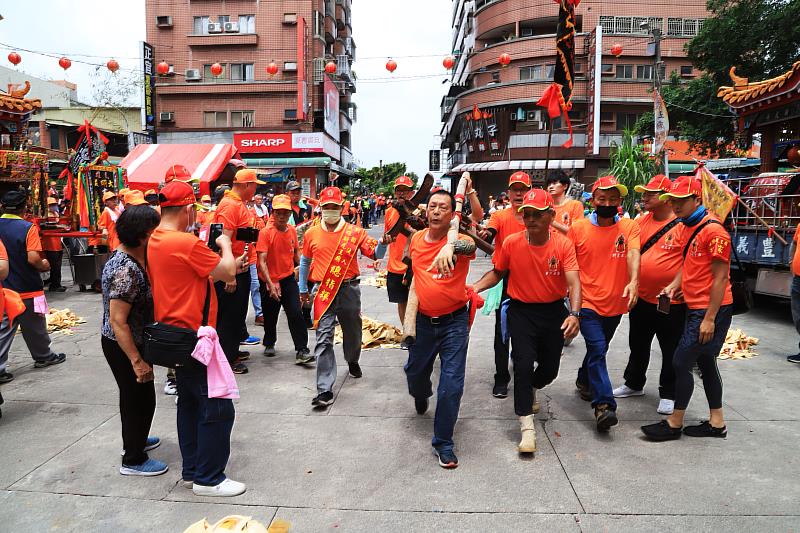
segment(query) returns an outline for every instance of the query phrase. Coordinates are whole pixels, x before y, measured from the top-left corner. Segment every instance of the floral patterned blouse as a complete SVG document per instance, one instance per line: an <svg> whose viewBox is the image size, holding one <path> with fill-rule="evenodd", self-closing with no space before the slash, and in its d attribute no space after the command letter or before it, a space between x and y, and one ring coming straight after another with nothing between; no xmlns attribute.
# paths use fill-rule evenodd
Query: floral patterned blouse
<svg viewBox="0 0 800 533"><path fill-rule="evenodd" d="M110 304L111 299L119 299L131 304L131 309L128 318L128 322L134 342L137 346L141 347L143 343L143 330L145 325L153 321L153 300L152 293L148 278L144 270L135 259L122 251L114 251L105 265L102 273L103 317L101 332L103 336L112 340L116 340L109 318Z"/></svg>

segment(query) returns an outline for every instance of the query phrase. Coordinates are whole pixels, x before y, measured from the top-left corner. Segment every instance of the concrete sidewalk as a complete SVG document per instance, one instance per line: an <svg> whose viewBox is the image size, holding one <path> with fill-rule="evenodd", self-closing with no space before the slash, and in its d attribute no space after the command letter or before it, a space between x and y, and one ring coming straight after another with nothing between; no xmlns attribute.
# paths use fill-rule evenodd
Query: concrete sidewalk
<svg viewBox="0 0 800 533"><path fill-rule="evenodd" d="M620 425L604 436L595 432L592 409L574 391L574 378L585 349L580 337L565 350L560 378L543 393L543 411L537 418L538 449L535 459L521 459L516 450L518 427L511 399L493 399L493 317L479 316L472 331L464 397L455 437L460 466L455 472L439 468L430 449L434 405L424 417L415 414L402 368L408 353L400 350L370 350L362 353L363 380L349 378L338 346L340 370L335 402L327 412L314 412L315 370L295 366L287 327L281 318L277 358L263 358L259 346L251 348L250 374L237 377L241 390L228 473L249 486L245 495L228 500L199 498L178 484L180 472L173 397L162 395L164 369L156 370L158 405L153 431L164 443L150 455L171 464L168 474L150 479L119 476L121 440L116 386L99 346L101 296L70 291L48 297L53 308L69 307L88 320L70 336L54 334L54 349L68 353L67 363L37 371L19 335L14 343L9 366L17 379L1 388L6 401L0 421L0 530L15 533L49 531L179 532L204 516L214 521L229 513L252 516L266 523L283 518L297 531L800 531L800 418L800 368L785 362L785 355L797 352L798 336L791 323L788 306L771 302L734 319L734 325L761 339L758 358L721 362L729 436L726 440L685 439L660 444L644 441L638 426L657 420L659 354L656 347L644 397L619 400ZM396 309L387 302L385 289L362 287L364 315L397 324ZM627 319L623 320L608 356L613 385L620 384L627 357ZM708 414L699 379L688 417L697 421ZM491 266L489 260L480 256L471 270L474 280ZM262 335L258 327L250 326L250 334Z"/></svg>

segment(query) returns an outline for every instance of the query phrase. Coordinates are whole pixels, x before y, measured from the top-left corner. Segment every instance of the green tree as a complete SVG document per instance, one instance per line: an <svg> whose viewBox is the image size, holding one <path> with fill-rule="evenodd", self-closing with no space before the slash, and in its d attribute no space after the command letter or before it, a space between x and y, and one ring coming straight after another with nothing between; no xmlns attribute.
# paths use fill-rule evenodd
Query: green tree
<svg viewBox="0 0 800 533"><path fill-rule="evenodd" d="M612 142L610 153L610 162L611 166L605 174L610 174L616 177L619 182L627 187L630 195L623 199L623 208L632 214L635 200L632 189L637 185L644 184L659 171L658 166L654 159L644 150L643 146L635 143L633 132L626 130L623 134L621 143Z"/></svg>
<svg viewBox="0 0 800 533"><path fill-rule="evenodd" d="M348 192L359 194L369 193L384 194L391 192L393 183L396 178L402 175L406 174L407 166L405 163L395 162L383 165L383 167L359 168L356 172L355 178L351 179ZM357 186L355 183L357 179Z"/></svg>

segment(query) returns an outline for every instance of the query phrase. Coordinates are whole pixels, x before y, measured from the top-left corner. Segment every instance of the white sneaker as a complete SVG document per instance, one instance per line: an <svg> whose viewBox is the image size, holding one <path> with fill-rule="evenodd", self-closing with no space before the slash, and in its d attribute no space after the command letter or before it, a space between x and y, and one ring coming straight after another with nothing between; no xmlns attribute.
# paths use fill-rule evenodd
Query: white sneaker
<svg viewBox="0 0 800 533"><path fill-rule="evenodd" d="M164 390L164 394L169 395L177 395L177 388L176 383L174 380L170 380L168 379L165 383Z"/></svg>
<svg viewBox="0 0 800 533"><path fill-rule="evenodd" d="M231 497L243 494L246 490L246 485L227 478L216 486L205 486L194 483L192 487L193 493L198 496L219 497Z"/></svg>
<svg viewBox="0 0 800 533"><path fill-rule="evenodd" d="M673 414L674 406L674 401L667 399L661 399L658 406L657 411L659 414L668 415Z"/></svg>
<svg viewBox="0 0 800 533"><path fill-rule="evenodd" d="M643 390L634 390L623 384L623 385L613 390L613 396L617 398L624 398L636 396L642 396L645 394Z"/></svg>

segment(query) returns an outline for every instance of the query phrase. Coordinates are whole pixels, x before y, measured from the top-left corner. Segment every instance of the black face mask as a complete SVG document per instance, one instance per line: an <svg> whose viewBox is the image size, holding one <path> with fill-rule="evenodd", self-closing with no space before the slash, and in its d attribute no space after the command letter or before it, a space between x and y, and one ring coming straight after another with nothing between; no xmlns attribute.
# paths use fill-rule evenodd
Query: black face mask
<svg viewBox="0 0 800 533"><path fill-rule="evenodd" d="M598 217L607 219L612 218L618 214L618 206L596 206L595 209Z"/></svg>

